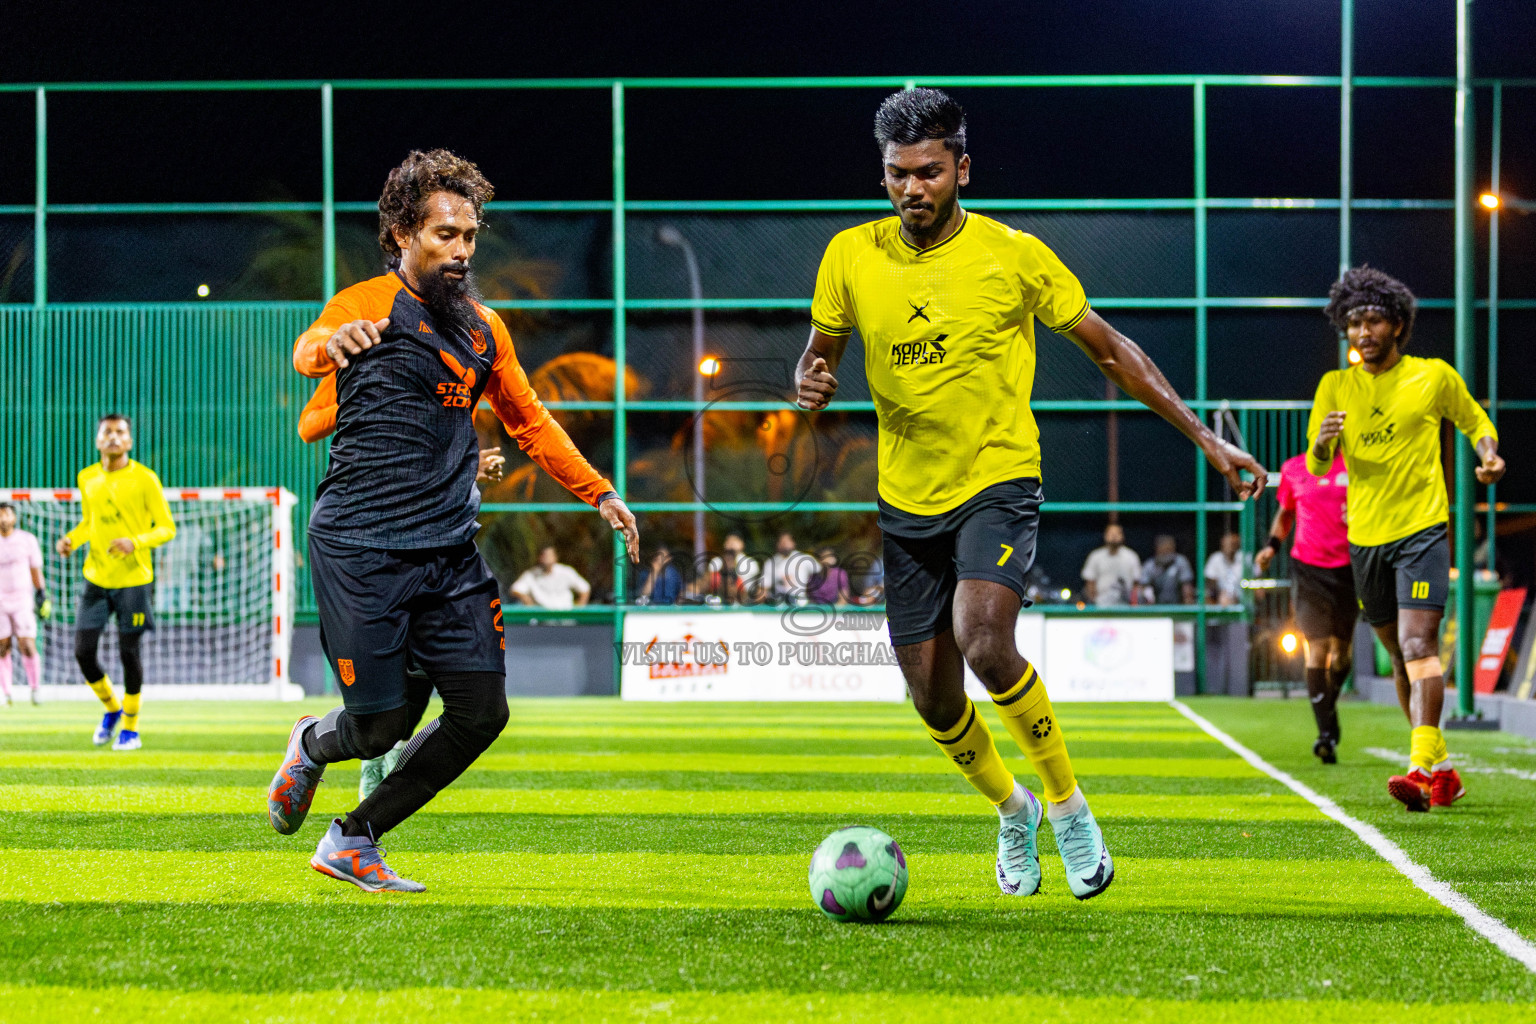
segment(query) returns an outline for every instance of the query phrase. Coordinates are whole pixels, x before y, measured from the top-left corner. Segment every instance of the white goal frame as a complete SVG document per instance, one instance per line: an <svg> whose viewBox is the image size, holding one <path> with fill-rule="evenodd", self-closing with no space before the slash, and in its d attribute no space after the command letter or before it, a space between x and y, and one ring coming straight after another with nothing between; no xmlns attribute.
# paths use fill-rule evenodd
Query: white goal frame
<svg viewBox="0 0 1536 1024"><path fill-rule="evenodd" d="M272 627L270 647L270 678L264 683L191 683L157 684L147 679L143 689L147 700L238 700L242 699L297 700L304 698L303 689L291 679L291 657L296 589L293 514L297 496L283 487L200 488L166 487L162 490L174 516L178 503L227 501L264 502L269 507L269 524L273 545L270 576ZM0 491L0 500L11 500L20 510L31 504L80 502L79 490L55 488L17 488ZM96 701L93 691L82 685L43 685L42 699ZM60 592L55 580L46 580L52 595ZM48 657L72 657L62 652L49 651Z"/></svg>

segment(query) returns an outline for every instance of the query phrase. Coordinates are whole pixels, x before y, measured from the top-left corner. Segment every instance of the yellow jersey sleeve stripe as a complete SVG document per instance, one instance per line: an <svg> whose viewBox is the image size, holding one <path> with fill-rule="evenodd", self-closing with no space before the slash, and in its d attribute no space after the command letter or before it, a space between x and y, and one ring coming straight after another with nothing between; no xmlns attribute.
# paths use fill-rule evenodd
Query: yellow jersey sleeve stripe
<svg viewBox="0 0 1536 1024"><path fill-rule="evenodd" d="M813 317L812 322L814 328L821 333L832 336L846 336L851 335L853 328L849 327L835 327Z"/></svg>
<svg viewBox="0 0 1536 1024"><path fill-rule="evenodd" d="M1087 315L1091 308L1091 304L1085 300L1082 309L1066 323L1060 326L1055 326L1049 327L1053 332L1062 333L1069 331L1078 325Z"/></svg>

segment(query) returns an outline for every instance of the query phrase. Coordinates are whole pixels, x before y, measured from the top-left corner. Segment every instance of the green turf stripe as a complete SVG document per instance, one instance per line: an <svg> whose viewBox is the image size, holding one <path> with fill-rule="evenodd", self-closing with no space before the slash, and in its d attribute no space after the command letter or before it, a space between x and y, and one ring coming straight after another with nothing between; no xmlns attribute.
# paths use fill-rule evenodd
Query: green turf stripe
<svg viewBox="0 0 1536 1024"><path fill-rule="evenodd" d="M999 994L980 997L940 993L775 991L627 991L563 989L513 990L424 988L365 991L342 989L278 995L125 988L76 990L61 986L0 986L0 1000L17 1020L102 1020L193 1021L237 1019L258 1024L319 1020L388 1020L396 1024L451 1024L458 1021L511 1020L568 1021L635 1020L698 1024L726 1021L772 1021L784 1024L882 1024L894 1020L951 1020L973 1022L1049 1021L1058 1024L1101 1024L1107 1022L1182 1024L1382 1024L1502 1024L1536 1014L1536 1006L1463 1002L1427 1004L1329 998L1325 989L1315 1000L1194 1000ZM1198 991L1199 975L1188 975L1186 985Z"/></svg>
<svg viewBox="0 0 1536 1024"><path fill-rule="evenodd" d="M808 908L807 855L701 855L682 853L483 853L471 859L449 853L401 852L391 857L392 868L429 886L417 904L568 906L623 908ZM1391 867L1379 861L1275 861L1230 859L1216 872L1208 861L1120 858L1114 887L1092 906L1099 913L1193 913L1219 905L1227 915L1311 917L1323 912L1388 914L1418 917L1449 916L1449 912L1415 889ZM305 868L311 848L305 842L292 852L258 851L207 854L149 851L102 866L105 886L78 885L77 867L99 855L96 851L0 850L6 900L29 903L78 902L296 902L356 900L358 891ZM937 911L957 904L1017 907L1021 901L1000 894L993 879L994 855L990 853L915 855L908 859L911 882L906 909ZM1063 880L1060 862L1051 857L1043 861L1044 887L1024 908L1032 912L1063 911L1076 905Z"/></svg>
<svg viewBox="0 0 1536 1024"><path fill-rule="evenodd" d="M476 771L680 772L809 774L814 773L959 776L953 766L935 752L927 755L846 756L834 755L704 754L501 753L492 750L474 762ZM276 754L234 753L206 753L140 750L128 759L98 752L50 751L0 753L0 769L117 772L143 770L272 772L280 756ZM1074 759L1074 770L1085 778L1104 775L1176 778L1262 778L1266 777L1237 758L1084 757ZM1014 766L1021 772L1029 768L1022 760Z"/></svg>
<svg viewBox="0 0 1536 1024"><path fill-rule="evenodd" d="M632 725L593 726L588 724L542 727L524 726L513 722L502 735L502 742L515 742L523 738L549 740L639 740L648 742L672 740L711 742L765 740L793 740L798 742L883 741L911 741L924 735L920 724L915 721L900 726L862 726L853 721L846 725L792 725L770 726L713 724L699 727ZM202 745L238 738L266 737L279 755L291 728L214 726L160 726L148 721L143 730L146 744L152 747L156 737L194 738ZM1068 742L1167 743L1220 746L1214 740L1199 731L1162 729L1132 730L1075 729L1068 725L1064 728ZM54 732L34 727L14 730L21 733Z"/></svg>
<svg viewBox="0 0 1536 1024"><path fill-rule="evenodd" d="M530 790L448 788L423 809L423 813L577 814L620 815L799 813L838 813L862 817L918 814L968 817L992 813L986 801L976 794L850 791ZM123 813L219 813L246 806L259 821L265 814L265 788L184 786L169 790L129 786L21 786L0 784L0 805L15 811L117 811ZM1273 795L1093 795L1092 802L1097 818L1157 818L1175 820L1315 820L1321 816L1310 804L1288 793ZM321 785L310 817L340 815L356 804L355 793Z"/></svg>

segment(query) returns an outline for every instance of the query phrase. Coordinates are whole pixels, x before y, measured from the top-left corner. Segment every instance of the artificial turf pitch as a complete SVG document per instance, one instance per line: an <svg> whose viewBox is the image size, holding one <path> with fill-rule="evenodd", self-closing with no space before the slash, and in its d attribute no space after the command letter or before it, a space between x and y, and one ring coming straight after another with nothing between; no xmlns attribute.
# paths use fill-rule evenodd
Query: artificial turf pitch
<svg viewBox="0 0 1536 1024"><path fill-rule="evenodd" d="M934 749L908 705L640 705L590 699L515 702L508 731L463 779L385 839L392 867L430 887L424 895L368 895L309 870L306 862L329 817L352 805L356 764L332 767L300 835L281 838L265 822L264 793L298 706L200 703L146 705L143 751L119 754L90 747L95 711L84 703L0 708L0 1020L453 1021L457 1020L1088 1021L1536 1021L1536 977L1465 926L1339 825L1243 762L1165 704L1059 706L1081 782L1117 862L1114 886L1087 904L1070 897L1048 828L1041 828L1044 892L1029 899L1001 896L993 879L995 816ZM1198 713L1396 841L1413 859L1529 939L1536 939L1536 743L1500 734L1451 734L1470 793L1456 808L1410 817L1385 797L1386 754L1407 744L1397 710L1346 704L1340 765L1325 769L1312 758L1305 701L1192 700ZM899 839L908 858L912 886L894 920L875 926L833 924L812 907L805 879L810 853L825 834L850 822L876 825ZM1006 758L1038 792L1038 782L994 720Z"/></svg>

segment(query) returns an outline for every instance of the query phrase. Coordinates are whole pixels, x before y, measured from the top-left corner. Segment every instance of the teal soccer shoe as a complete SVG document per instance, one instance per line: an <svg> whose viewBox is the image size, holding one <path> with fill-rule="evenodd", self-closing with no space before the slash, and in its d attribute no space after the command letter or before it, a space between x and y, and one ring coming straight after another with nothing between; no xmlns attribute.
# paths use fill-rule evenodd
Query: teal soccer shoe
<svg viewBox="0 0 1536 1024"><path fill-rule="evenodd" d="M1070 890L1077 899L1084 900L1094 897L1109 887L1114 877L1113 861L1104 843L1101 830L1085 800L1082 808L1072 814L1052 819L1051 823L1066 873Z"/></svg>
<svg viewBox="0 0 1536 1024"><path fill-rule="evenodd" d="M1025 790L1028 802L1015 818L1003 820L1000 824L996 867L997 881L1002 892L1009 895L1031 896L1038 891L1041 883L1041 871L1038 854L1038 830L1043 814L1043 807L1033 794Z"/></svg>

